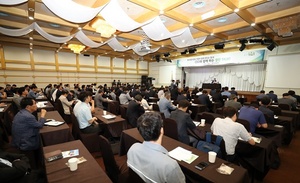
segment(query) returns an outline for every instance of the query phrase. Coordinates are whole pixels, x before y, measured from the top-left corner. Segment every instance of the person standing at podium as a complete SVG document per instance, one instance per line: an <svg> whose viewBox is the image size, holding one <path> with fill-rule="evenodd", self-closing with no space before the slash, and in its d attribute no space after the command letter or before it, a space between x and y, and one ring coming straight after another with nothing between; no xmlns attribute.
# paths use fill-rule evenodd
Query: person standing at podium
<svg viewBox="0 0 300 183"><path fill-rule="evenodd" d="M211 83L214 84L218 83L216 79L217 78L214 78Z"/></svg>

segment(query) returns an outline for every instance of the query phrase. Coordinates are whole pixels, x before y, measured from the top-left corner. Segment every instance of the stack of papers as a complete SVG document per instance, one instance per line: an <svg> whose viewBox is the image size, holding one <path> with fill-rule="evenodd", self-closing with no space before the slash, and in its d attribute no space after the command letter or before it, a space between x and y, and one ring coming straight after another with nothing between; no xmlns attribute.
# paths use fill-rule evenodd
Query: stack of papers
<svg viewBox="0 0 300 183"><path fill-rule="evenodd" d="M194 154L192 154L192 152L185 149L181 147L178 147L169 152L169 156L179 161L184 161L189 164L193 162L194 160L198 158L198 156Z"/></svg>
<svg viewBox="0 0 300 183"><path fill-rule="evenodd" d="M106 119L113 119L117 116L113 115L107 114L109 115L105 115L101 116L104 117Z"/></svg>
<svg viewBox="0 0 300 183"><path fill-rule="evenodd" d="M222 163L220 167L216 169L217 171L218 172L222 174L229 175L233 172L234 168L228 166L223 163Z"/></svg>
<svg viewBox="0 0 300 183"><path fill-rule="evenodd" d="M252 137L252 138L256 143L260 143L262 139L257 137Z"/></svg>
<svg viewBox="0 0 300 183"><path fill-rule="evenodd" d="M44 125L51 126L58 126L64 124L64 122L53 120L55 119L47 119L46 121L48 122L44 123Z"/></svg>
<svg viewBox="0 0 300 183"><path fill-rule="evenodd" d="M251 137L256 143L260 143L262 139L257 137ZM240 136L239 139L240 140L244 141Z"/></svg>
<svg viewBox="0 0 300 183"><path fill-rule="evenodd" d="M45 103L49 103L46 101L40 101L42 102L37 102L37 104L36 104L38 108L40 108L45 107Z"/></svg>

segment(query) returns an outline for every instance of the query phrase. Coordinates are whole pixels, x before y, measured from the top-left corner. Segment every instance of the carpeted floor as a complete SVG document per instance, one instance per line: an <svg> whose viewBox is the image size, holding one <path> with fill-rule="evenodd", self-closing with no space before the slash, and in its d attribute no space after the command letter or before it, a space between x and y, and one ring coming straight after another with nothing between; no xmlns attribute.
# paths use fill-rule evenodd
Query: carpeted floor
<svg viewBox="0 0 300 183"><path fill-rule="evenodd" d="M279 168L276 170L271 169L266 176L263 181L265 183L299 183L300 181L300 131L298 130L296 134L294 136L291 142L288 146L283 146L278 149L281 160L281 164Z"/></svg>

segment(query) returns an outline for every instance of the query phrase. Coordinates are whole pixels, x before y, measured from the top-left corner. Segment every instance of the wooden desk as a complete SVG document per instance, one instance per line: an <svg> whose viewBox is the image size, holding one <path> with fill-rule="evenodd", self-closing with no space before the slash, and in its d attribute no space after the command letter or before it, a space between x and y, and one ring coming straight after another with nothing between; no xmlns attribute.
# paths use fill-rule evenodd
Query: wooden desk
<svg viewBox="0 0 300 183"><path fill-rule="evenodd" d="M261 143L256 143L254 146L249 144L248 142L243 141L239 140L236 147L236 154L244 161L251 165L251 169L254 170L256 178L261 179L266 175L270 168L271 164L275 161L276 155L278 155L277 150L277 146L274 140L275 139L270 139L260 135L255 134L254 136L262 138L262 139ZM207 132L211 132L211 124L205 124L205 126L197 126L197 128L201 130L205 130Z"/></svg>
<svg viewBox="0 0 300 183"><path fill-rule="evenodd" d="M192 179L196 182L216 182L214 183L223 182L228 182L232 183L241 182L249 182L249 178L246 170L239 166L232 164L228 165L234 168L234 170L231 175L224 175L220 174L215 170L223 163L229 163L221 159L217 158L215 164L210 164L207 168L202 171L197 170L194 166L203 161L208 162L208 154L200 151L192 147L175 140L164 135L162 142L162 146L166 148L169 152L179 146L191 151L195 154L199 156L195 161L190 164L186 163L182 161L178 161L181 168L185 175ZM122 134L120 148L120 155L125 155L133 143L138 142L144 142L136 127L132 129L124 130Z"/></svg>
<svg viewBox="0 0 300 183"><path fill-rule="evenodd" d="M98 120L107 125L107 127L110 133L113 137L120 137L123 130L127 128L126 120L120 117L121 116L116 116L116 118L112 119L105 119L103 116L103 109L97 108L95 108L95 113L93 113L93 116L97 117ZM107 114L109 114L113 115L111 112L110 114L107 110Z"/></svg>
<svg viewBox="0 0 300 183"><path fill-rule="evenodd" d="M44 126L41 130L40 128L40 133L43 145L43 146L47 146L62 143L67 142L73 140L74 140L71 134L69 127L66 123L56 127L46 126ZM58 112L59 111L47 111L45 118L46 119L54 119L58 121L65 122ZM40 116L40 113L37 115Z"/></svg>
<svg viewBox="0 0 300 183"><path fill-rule="evenodd" d="M71 182L75 183L79 182L90 183L112 183L112 182L90 153L88 151L79 139L78 141L73 141L55 145L43 147L44 154L57 150L65 151L70 150L79 149L79 157L84 157L87 161L78 165L78 169L72 173L66 165L69 158L61 159L51 162L45 162L45 167L46 171L47 179L49 183L55 182L56 183L62 183Z"/></svg>

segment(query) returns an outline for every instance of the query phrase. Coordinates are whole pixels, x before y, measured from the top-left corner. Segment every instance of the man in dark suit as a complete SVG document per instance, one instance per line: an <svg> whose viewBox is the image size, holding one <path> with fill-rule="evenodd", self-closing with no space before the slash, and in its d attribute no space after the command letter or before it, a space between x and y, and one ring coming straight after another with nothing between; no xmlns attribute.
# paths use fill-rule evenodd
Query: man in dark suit
<svg viewBox="0 0 300 183"><path fill-rule="evenodd" d="M212 103L209 98L208 95L208 94L207 90L203 90L201 96L200 94L198 98L201 104L206 105L208 111L212 111Z"/></svg>
<svg viewBox="0 0 300 183"><path fill-rule="evenodd" d="M196 126L191 118L189 113L186 113L187 110L190 104L187 100L180 100L178 105L178 109L175 109L177 110L171 112L171 114L170 118L175 120L177 124L178 137L179 141L180 141L186 144L192 144L194 148L195 147L196 147L198 140L194 137L187 134L187 130L189 129L196 133L199 137L201 136L196 127Z"/></svg>
<svg viewBox="0 0 300 183"><path fill-rule="evenodd" d="M38 183L42 183L46 182L45 174L40 170L32 170L30 165L29 160L24 154L20 154L3 151L1 147L0 150L0 179L2 183L31 183L33 182Z"/></svg>
<svg viewBox="0 0 300 183"><path fill-rule="evenodd" d="M143 107L141 106L142 96L138 94L138 95L135 96L134 100L133 100L129 102L126 114L128 121L131 125L132 127L136 127L137 125L137 120L141 115L145 113L145 111Z"/></svg>
<svg viewBox="0 0 300 183"><path fill-rule="evenodd" d="M260 102L261 102L261 106L259 108L260 111L263 112L264 115L268 117L266 118L268 123L273 124L274 124L274 112L268 108L267 108L271 103L271 101L269 97L265 97L263 98L262 98Z"/></svg>

